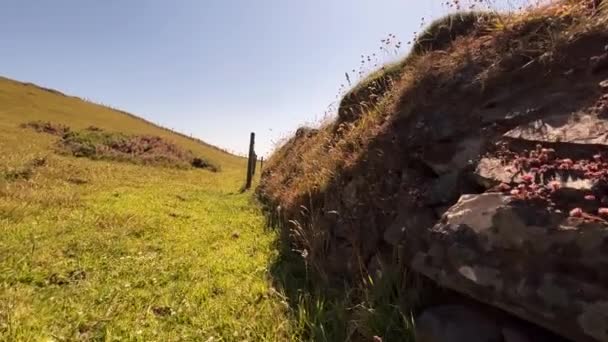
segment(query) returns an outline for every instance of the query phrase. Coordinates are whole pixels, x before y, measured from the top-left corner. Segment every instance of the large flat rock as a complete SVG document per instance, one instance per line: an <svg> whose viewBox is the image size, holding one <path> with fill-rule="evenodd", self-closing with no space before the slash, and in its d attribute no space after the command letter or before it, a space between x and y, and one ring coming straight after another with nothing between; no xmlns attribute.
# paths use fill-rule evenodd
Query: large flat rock
<svg viewBox="0 0 608 342"><path fill-rule="evenodd" d="M537 324L575 341L608 341L608 250L608 226L601 222L591 222L582 218L571 218L566 215L539 205L514 200L510 197L499 193L488 193L479 195L464 195L425 236L423 246L415 255L411 265L414 269L446 287L507 311L519 317Z"/></svg>
<svg viewBox="0 0 608 342"><path fill-rule="evenodd" d="M505 133L505 137L541 142L558 143L597 144L608 145L608 120L599 117L594 115L582 114L580 115L554 116L536 120L518 126Z"/></svg>

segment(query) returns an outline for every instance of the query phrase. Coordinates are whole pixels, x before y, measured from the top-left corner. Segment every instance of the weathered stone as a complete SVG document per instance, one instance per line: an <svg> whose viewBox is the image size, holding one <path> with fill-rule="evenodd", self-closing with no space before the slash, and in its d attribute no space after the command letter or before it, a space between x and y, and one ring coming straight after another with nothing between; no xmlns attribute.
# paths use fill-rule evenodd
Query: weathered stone
<svg viewBox="0 0 608 342"><path fill-rule="evenodd" d="M513 166L504 165L499 158L483 157L477 165L475 172L476 177L478 183L486 188L489 188L501 183L508 183L521 181L521 175L517 174L515 167Z"/></svg>
<svg viewBox="0 0 608 342"><path fill-rule="evenodd" d="M590 59L591 69L592 73L598 73L608 68L608 53L604 53L604 54L597 56L591 57Z"/></svg>
<svg viewBox="0 0 608 342"><path fill-rule="evenodd" d="M426 204L433 206L452 202L459 197L459 188L460 172L454 171L441 176L434 181L429 190L428 199L428 203Z"/></svg>
<svg viewBox="0 0 608 342"><path fill-rule="evenodd" d="M479 157L481 148L481 140L477 137L473 137L455 143L443 144L437 144L430 150L426 154L424 161L436 174L441 175L451 173L462 169L470 165Z"/></svg>
<svg viewBox="0 0 608 342"><path fill-rule="evenodd" d="M317 207L334 209L340 212L339 219L315 223L327 238L320 262L329 264L329 272L341 282L343 277L361 274L362 261L371 273L377 273L376 253L403 256L417 270L445 286L575 340L606 340L608 289L608 240L605 224L566 217L573 205L587 213L595 214L607 191L594 191L596 185L580 178L561 177L560 171L541 172L552 185L538 201L552 201L544 206L560 207L562 212L530 203L514 202L507 196L493 194L465 197L449 211L441 206L454 202L451 193L473 193L502 183L523 182L515 165L505 165L510 156L527 156L538 145L555 150L550 159L588 159L599 153L604 159L608 154L608 100L602 75L589 75L587 61L591 59L594 72L608 71L608 54L600 51L607 40L603 34L586 41L583 36L563 41L567 50L555 51L568 58L553 58L521 67L518 59L504 65L514 69L502 78L494 74L485 82L478 82L489 64L466 66L448 75L433 66L432 78L417 81L393 92L385 121L376 129L363 128L362 150L334 149L333 145L354 143L346 133L362 112L344 111L349 103L361 109L358 98L345 96L332 136L317 136L316 146L326 146L331 153L317 155L327 161L337 157L349 162L346 166L329 170L337 172L316 195L306 194L300 185L299 200L293 200L291 187L315 171L296 157L275 165L279 175L289 168L288 176L268 180L265 191L278 193L273 200L293 202L290 212L297 214L310 198ZM453 192L457 173L466 181L475 169L480 186L468 191L464 185ZM513 331L502 329L502 340L512 342L526 339ZM514 155L502 154L493 148L495 142L503 142ZM598 195L596 202L578 202L591 193ZM284 148L283 157L299 154ZM555 176L564 189L556 191ZM492 54L486 62L493 63L496 57ZM505 160L490 155L495 152ZM536 173L526 166L525 172Z"/></svg>
<svg viewBox="0 0 608 342"><path fill-rule="evenodd" d="M581 219L573 219L543 206L513 200L508 196L496 193L487 193L479 195L464 195L444 216L443 220L426 233L424 247L418 250L412 261L412 267L442 285L504 310L576 341L608 341L608 273L604 271L608 263L608 225L600 222L586 222Z"/></svg>
<svg viewBox="0 0 608 342"><path fill-rule="evenodd" d="M564 142L582 144L608 144L608 120L603 119L593 115L577 115L575 116L557 116L540 119L524 124L518 126L507 132L504 137L521 139L539 142L554 142L552 143Z"/></svg>
<svg viewBox="0 0 608 342"><path fill-rule="evenodd" d="M506 342L533 342L528 336L520 331L517 330L512 327L503 327L502 329L502 333L503 341Z"/></svg>
<svg viewBox="0 0 608 342"><path fill-rule="evenodd" d="M396 246L400 244L407 235L411 236L413 238L419 235L421 231L428 229L434 225L436 221L435 218L435 214L432 209L424 208L412 208L409 210L403 210L397 217L392 224L388 227L384 233L384 240L391 245Z"/></svg>
<svg viewBox="0 0 608 342"><path fill-rule="evenodd" d="M458 305L447 305L432 308L425 310L416 320L416 340L419 342L498 342L503 341L501 329L495 321L467 307Z"/></svg>
<svg viewBox="0 0 608 342"><path fill-rule="evenodd" d="M344 193L343 200L349 205L353 206L357 204L359 200L358 201L357 193L358 183L355 181L350 181L344 188Z"/></svg>

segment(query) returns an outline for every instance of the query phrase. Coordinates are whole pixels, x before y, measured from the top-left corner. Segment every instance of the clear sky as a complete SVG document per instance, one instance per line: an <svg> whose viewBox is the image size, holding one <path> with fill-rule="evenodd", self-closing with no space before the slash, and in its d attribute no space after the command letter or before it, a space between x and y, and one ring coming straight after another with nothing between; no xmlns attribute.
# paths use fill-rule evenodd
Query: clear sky
<svg viewBox="0 0 608 342"><path fill-rule="evenodd" d="M358 68L362 54L379 53L380 40L392 33L406 43L419 28L423 16L428 21L445 13L448 9L437 0L115 0L1 0L0 6L0 75L35 83L131 112L149 120L200 138L210 143L238 152L246 152L249 131L256 131L258 155L272 151L273 142L294 130L301 124L320 120L328 105L335 100L341 84L346 82L344 73Z"/></svg>

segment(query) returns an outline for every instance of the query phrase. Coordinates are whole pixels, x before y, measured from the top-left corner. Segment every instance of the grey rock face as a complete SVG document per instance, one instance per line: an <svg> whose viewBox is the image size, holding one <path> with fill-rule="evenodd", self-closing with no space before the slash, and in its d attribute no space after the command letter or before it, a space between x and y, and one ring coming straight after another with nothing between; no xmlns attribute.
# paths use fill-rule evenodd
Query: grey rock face
<svg viewBox="0 0 608 342"><path fill-rule="evenodd" d="M448 306L440 306L428 309L421 314L416 321L416 337L418 342L502 342L502 333L500 328L496 322L489 318L464 306L454 305Z"/></svg>
<svg viewBox="0 0 608 342"><path fill-rule="evenodd" d="M515 201L508 196L496 193L487 193L479 195L464 195L444 216L443 220L430 230L426 236L426 247L417 252L412 263L413 268L444 286L511 313L519 317L554 331L565 337L578 341L608 341L608 274L605 270L608 263L608 226L600 222L589 222L551 211L545 207Z"/></svg>

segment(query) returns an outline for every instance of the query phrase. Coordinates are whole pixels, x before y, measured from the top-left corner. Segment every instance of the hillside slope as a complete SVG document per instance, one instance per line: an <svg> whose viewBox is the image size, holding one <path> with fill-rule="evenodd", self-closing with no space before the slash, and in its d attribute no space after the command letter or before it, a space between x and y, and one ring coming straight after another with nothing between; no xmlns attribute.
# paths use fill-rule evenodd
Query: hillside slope
<svg viewBox="0 0 608 342"><path fill-rule="evenodd" d="M257 192L274 220L283 227L289 249L303 252L307 264L316 276L307 289L327 296L346 281L351 287L337 301L354 308L345 326L356 326L354 334L368 340L376 334L391 340L409 324L405 319L445 300L473 300L496 308L575 341L608 341L606 309L594 306L608 300L608 289L602 268L608 257L604 242L608 241L606 172L608 113L608 5L602 1L567 0L513 14L461 14L477 20L454 20L454 16L432 26L463 33L448 35L449 43L414 53L388 71L389 83L376 73L346 96L342 104L348 107L331 123L318 128L302 128L270 157ZM379 296L393 305L382 307L375 302ZM388 277L392 283L379 287Z"/></svg>
<svg viewBox="0 0 608 342"><path fill-rule="evenodd" d="M229 154L213 146L203 142L157 126L131 114L88 102L76 97L68 96L58 91L40 87L33 84L20 82L0 77L0 134L8 137L23 134L15 132L20 124L38 120L67 125L75 130L95 126L110 131L142 135L152 135L164 138L207 158L218 165L229 167L241 167L245 161L241 158Z"/></svg>
<svg viewBox="0 0 608 342"><path fill-rule="evenodd" d="M244 182L245 161L202 143L165 130L131 116L31 85L0 78L0 341L176 341L289 340L294 334L289 314L268 280L268 269L277 256L273 249L276 236L265 229L263 216L248 194L238 193ZM128 152L149 151L157 145L180 156L186 150L220 165L220 173L204 168L162 166L133 162L111 149L123 148ZM70 129L73 133L61 135L35 131L37 126L20 126L31 121L49 122L60 131ZM60 141L74 143L79 149L74 155L58 149ZM91 151L109 153L106 159L81 153ZM143 146L129 145L131 135L148 137L134 140Z"/></svg>

